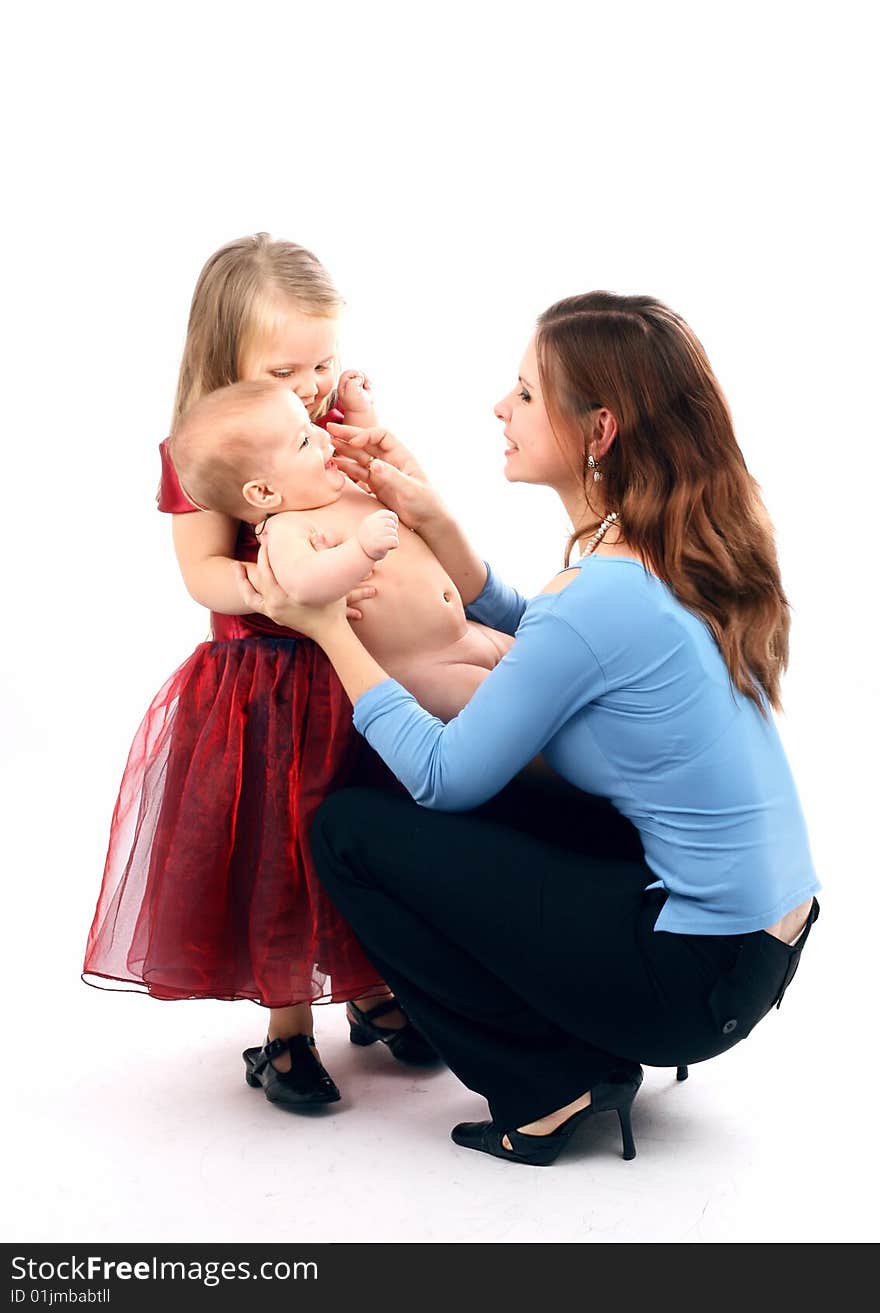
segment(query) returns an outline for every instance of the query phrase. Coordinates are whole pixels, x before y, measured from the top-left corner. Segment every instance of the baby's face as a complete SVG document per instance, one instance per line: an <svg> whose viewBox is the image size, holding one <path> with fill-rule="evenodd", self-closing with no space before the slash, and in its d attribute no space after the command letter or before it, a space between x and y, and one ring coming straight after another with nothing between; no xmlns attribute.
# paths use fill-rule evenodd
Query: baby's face
<svg viewBox="0 0 880 1313"><path fill-rule="evenodd" d="M312 424L303 402L292 392L280 388L277 399L272 399L270 413L272 449L270 478L273 488L283 499L282 510L307 510L329 505L338 499L347 481L346 477L332 459L334 449L326 431Z"/></svg>

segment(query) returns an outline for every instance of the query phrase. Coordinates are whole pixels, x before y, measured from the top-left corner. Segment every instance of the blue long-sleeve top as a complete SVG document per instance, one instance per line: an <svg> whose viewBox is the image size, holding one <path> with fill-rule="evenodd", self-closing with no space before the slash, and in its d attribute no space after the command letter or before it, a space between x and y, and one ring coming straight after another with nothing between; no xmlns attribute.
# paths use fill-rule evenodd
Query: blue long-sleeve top
<svg viewBox="0 0 880 1313"><path fill-rule="evenodd" d="M354 724L421 805L450 812L474 808L493 796L539 752L560 775L584 791L607 798L639 830L648 866L668 893L655 929L694 934L741 934L767 927L818 890L805 824L791 772L773 719L733 687L723 658L705 623L681 605L667 586L635 560L594 555L581 560L577 575L562 591L526 599L489 573L484 590L468 609L469 617L517 636L515 644L455 719L446 724L426 712L400 684L390 678L367 691L355 702Z"/></svg>

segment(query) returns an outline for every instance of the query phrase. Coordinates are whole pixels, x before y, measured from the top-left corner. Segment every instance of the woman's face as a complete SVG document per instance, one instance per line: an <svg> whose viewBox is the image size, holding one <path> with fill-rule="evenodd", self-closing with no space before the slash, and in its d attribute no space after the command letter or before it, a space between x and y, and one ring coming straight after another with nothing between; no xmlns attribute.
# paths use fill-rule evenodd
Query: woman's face
<svg viewBox="0 0 880 1313"><path fill-rule="evenodd" d="M497 403L494 413L504 424L504 435L508 442L505 451L505 476L509 481L546 485L563 494L578 485L578 475L571 453L567 452L552 428L540 387L534 338L531 338L520 364L517 383L508 394Z"/></svg>

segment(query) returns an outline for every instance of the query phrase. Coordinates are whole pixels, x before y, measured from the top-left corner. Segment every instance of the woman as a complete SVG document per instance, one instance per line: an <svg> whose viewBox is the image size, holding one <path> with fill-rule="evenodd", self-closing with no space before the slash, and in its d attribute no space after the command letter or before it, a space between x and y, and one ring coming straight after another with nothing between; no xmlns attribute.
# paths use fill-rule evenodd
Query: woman
<svg viewBox="0 0 880 1313"><path fill-rule="evenodd" d="M599 1111L618 1111L626 1159L635 1156L629 1112L642 1079L640 1063L675 1066L707 1059L737 1044L783 995L818 910L816 880L798 798L771 714L787 659L789 616L768 518L735 439L727 405L700 344L683 320L652 298L593 293L561 301L541 316L514 389L495 407L507 438L506 477L553 487L571 520L581 556L529 604L487 570L391 435L368 430L349 451L384 501L428 541L459 586L472 617L517 635L516 644L459 716L446 726L431 717L367 655L345 618L344 604L312 612L283 606L265 570L260 577L265 604L322 645L354 704L355 724L422 806L366 789L337 794L323 805L311 834L318 875L406 1010L463 1082L487 1097L492 1121L455 1126L455 1142L516 1163L550 1164L579 1124ZM580 795L583 828L527 810L520 786L501 792L538 752ZM608 852L606 815L595 794L635 827L642 845ZM471 815L444 815L476 808L500 792L501 804Z"/></svg>

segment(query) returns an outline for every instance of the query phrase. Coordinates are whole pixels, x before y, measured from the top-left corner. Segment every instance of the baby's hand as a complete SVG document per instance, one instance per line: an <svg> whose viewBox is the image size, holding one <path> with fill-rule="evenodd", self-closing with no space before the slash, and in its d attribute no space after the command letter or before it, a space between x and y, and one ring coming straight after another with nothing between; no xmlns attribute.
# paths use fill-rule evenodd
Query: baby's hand
<svg viewBox="0 0 880 1313"><path fill-rule="evenodd" d="M376 423L371 382L363 372L355 370L346 370L342 374L337 385L336 401L348 421L360 427L370 427Z"/></svg>
<svg viewBox="0 0 880 1313"><path fill-rule="evenodd" d="M398 516L392 511L383 509L369 515L361 522L357 531L357 538L364 552L372 559L376 561L382 560L389 552L399 546Z"/></svg>

